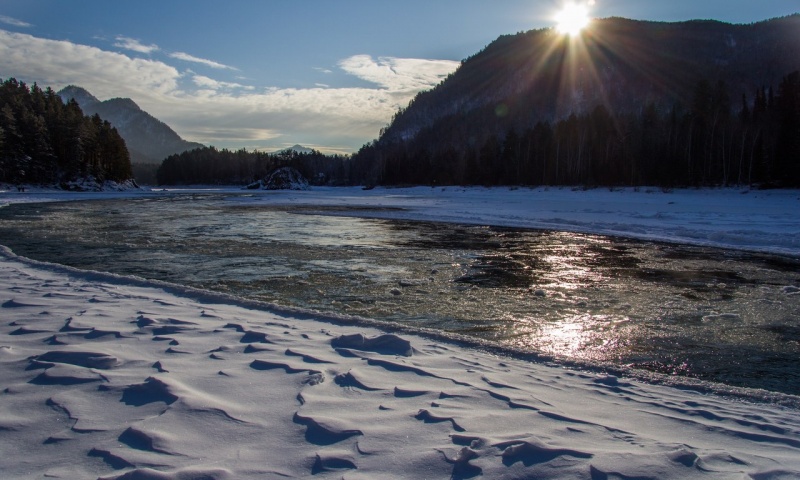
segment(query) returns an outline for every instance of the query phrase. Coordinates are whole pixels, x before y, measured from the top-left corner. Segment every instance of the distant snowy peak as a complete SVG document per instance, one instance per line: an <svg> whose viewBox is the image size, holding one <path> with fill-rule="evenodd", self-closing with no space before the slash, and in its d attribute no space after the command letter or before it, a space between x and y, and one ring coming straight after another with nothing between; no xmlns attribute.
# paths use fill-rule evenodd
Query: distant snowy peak
<svg viewBox="0 0 800 480"><path fill-rule="evenodd" d="M298 144L293 146L285 149L280 150L274 153L289 153L293 152L303 154L309 154L314 152L314 150L303 146Z"/></svg>

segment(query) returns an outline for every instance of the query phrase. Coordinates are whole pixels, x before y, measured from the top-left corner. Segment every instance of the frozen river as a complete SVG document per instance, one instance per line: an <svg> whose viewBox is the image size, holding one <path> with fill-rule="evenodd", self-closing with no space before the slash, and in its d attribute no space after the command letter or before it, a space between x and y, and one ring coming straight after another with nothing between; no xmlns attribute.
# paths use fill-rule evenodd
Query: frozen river
<svg viewBox="0 0 800 480"><path fill-rule="evenodd" d="M438 223L359 218L338 207L269 206L241 201L236 194L196 194L133 199L41 204L16 204L0 209L0 242L22 256L84 268L163 280L304 309L365 317L478 337L518 352L530 352L580 363L608 364L800 395L800 287L800 262L796 258L693 246L658 243L587 234Z"/></svg>

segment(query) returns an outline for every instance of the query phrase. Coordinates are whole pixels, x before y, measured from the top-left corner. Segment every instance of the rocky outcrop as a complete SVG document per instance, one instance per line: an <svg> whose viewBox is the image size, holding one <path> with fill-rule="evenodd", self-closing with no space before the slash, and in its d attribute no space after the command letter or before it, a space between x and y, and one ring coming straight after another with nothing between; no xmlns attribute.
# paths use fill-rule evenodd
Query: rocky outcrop
<svg viewBox="0 0 800 480"><path fill-rule="evenodd" d="M248 189L283 190L309 190L309 181L297 170L290 167L282 167L272 172L264 179L253 183L247 186Z"/></svg>

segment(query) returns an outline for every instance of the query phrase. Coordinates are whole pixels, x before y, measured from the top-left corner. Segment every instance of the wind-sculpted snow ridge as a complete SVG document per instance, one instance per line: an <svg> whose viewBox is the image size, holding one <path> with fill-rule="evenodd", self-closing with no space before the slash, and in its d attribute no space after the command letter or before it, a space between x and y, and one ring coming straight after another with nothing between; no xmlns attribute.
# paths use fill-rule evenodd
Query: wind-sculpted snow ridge
<svg viewBox="0 0 800 480"><path fill-rule="evenodd" d="M390 333L358 324L332 323L304 315L300 319L253 304L144 281L57 268L4 254L0 258L0 437L2 478L79 478L169 480L260 478L488 478L800 478L800 416L797 409L749 402L540 363L509 358L410 333Z"/></svg>
<svg viewBox="0 0 800 480"><path fill-rule="evenodd" d="M344 335L336 338L331 341L331 345L335 348L347 348L368 351L385 354L392 355L411 356L413 351L410 342L395 335L388 334L366 339L363 334Z"/></svg>

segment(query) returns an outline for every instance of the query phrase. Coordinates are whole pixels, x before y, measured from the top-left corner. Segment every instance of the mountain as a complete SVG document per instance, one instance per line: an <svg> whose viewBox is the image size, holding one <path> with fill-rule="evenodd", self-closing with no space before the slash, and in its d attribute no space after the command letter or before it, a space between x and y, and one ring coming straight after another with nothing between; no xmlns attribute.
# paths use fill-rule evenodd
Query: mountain
<svg viewBox="0 0 800 480"><path fill-rule="evenodd" d="M293 153L304 154L310 154L315 153L315 150L298 144L295 144L294 146L287 148L274 152L276 154L289 154Z"/></svg>
<svg viewBox="0 0 800 480"><path fill-rule="evenodd" d="M391 182L417 182L422 178L412 172L437 170L449 172L473 161L470 157L484 154L486 163L507 145L503 141L510 133L521 134L543 122L548 129L574 116L573 128L581 127L585 118L597 110L598 119L607 118L623 146L609 146L606 155L632 155L623 140L645 112L661 122L671 113L676 124L702 114L737 113L745 104L748 110L758 106L760 96L769 97L769 106L785 77L800 69L800 14L746 25L737 25L708 20L668 23L611 18L596 20L577 37L564 36L549 28L502 36L462 63L460 67L434 89L419 93L406 108L399 111L374 143L366 145L355 157L357 164L373 163L375 176L395 175ZM588 168L588 148L579 148L575 154L578 168ZM703 147L709 159L718 133L711 124L709 145ZM573 145L591 140L588 129L571 139ZM695 124L687 124L686 141L695 141ZM705 172L690 172L691 180L707 181ZM457 175L443 175L449 181L473 181ZM515 181L511 171L507 168L502 181ZM558 161L564 151L546 152ZM573 181L560 175L551 181ZM583 172L574 179L588 177Z"/></svg>
<svg viewBox="0 0 800 480"><path fill-rule="evenodd" d="M101 102L85 89L71 85L66 87L57 93L65 103L74 98L85 114L84 104L87 106L99 103Z"/></svg>
<svg viewBox="0 0 800 480"><path fill-rule="evenodd" d="M202 144L186 141L167 125L140 108L134 101L128 98L115 98L104 101L100 101L85 89L77 86L68 86L58 92L59 96L66 102L74 98L86 115L98 114L101 118L110 122L118 131L125 141L131 156L132 163L161 163L166 156L197 148L203 148Z"/></svg>
<svg viewBox="0 0 800 480"><path fill-rule="evenodd" d="M782 76L800 68L800 14L747 25L736 25L713 21L694 21L674 23L639 21L617 18L595 20L583 33L578 42L548 28L500 37L479 53L465 60L457 71L433 90L420 93L405 110L398 114L381 138L387 140L409 138L421 129L449 115L466 115L486 107L497 109L505 124L532 125L539 120L552 120L587 111L598 104L604 104L614 111L640 109L646 102L653 102L662 108L669 108L676 102L688 103L697 82L703 79L713 83L722 78L733 95L752 95L758 87L777 85Z"/></svg>

